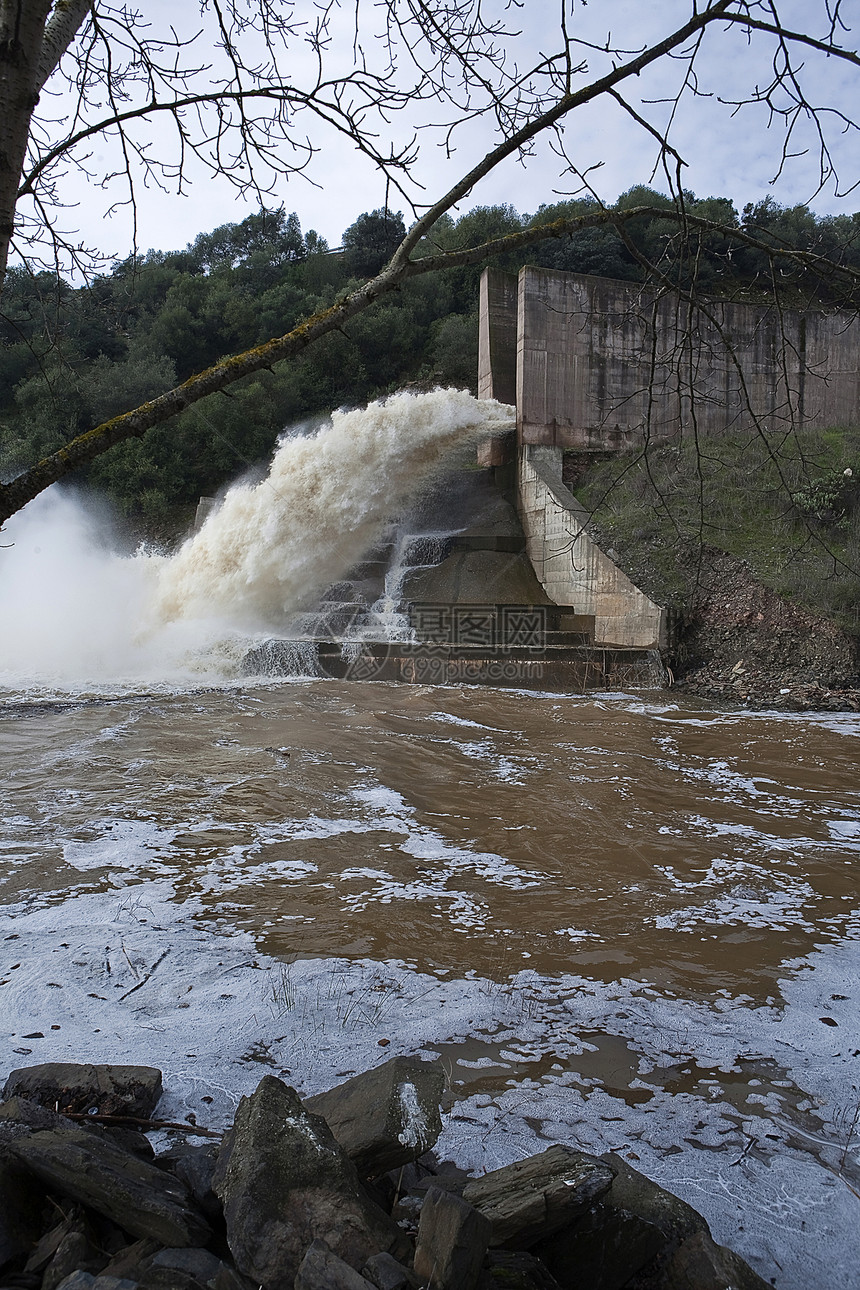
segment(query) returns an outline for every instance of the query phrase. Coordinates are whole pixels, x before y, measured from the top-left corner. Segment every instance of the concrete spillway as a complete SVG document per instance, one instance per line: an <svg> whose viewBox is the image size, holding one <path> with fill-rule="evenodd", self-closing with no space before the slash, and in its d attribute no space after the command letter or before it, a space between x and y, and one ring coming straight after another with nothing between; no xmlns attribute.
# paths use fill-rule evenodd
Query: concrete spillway
<svg viewBox="0 0 860 1290"><path fill-rule="evenodd" d="M656 650L644 648L594 647L595 615L580 614L569 607L553 603L535 575L526 551L526 538L516 512L491 471L467 470L450 472L386 540L324 592L317 606L294 618L289 635L271 638L250 649L242 664L247 675L301 675L428 684L483 684L568 691L662 685L666 677Z"/></svg>

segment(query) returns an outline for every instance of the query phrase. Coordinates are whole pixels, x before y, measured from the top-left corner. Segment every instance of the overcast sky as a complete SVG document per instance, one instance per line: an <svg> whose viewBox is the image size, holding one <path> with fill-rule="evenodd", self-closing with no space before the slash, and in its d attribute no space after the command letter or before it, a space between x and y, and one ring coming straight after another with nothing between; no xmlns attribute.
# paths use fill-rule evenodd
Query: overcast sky
<svg viewBox="0 0 860 1290"><path fill-rule="evenodd" d="M738 30L729 33L715 26L707 35L699 63L699 89L711 97L687 100L674 123L672 140L687 164L683 184L700 196L726 195L740 207L770 193L783 204L810 202L819 214L860 210L860 189L842 196L832 180L819 192L818 155L811 126L797 140L809 153L792 158L775 186L783 132L762 104L735 111L725 100L741 99L772 76L773 42L765 35L748 42ZM266 204L297 212L303 229L314 228L335 246L344 230L360 213L384 204L385 180L344 140L309 120L298 123L320 149L310 172L318 187L299 177L280 184ZM630 186L650 181L657 147L617 104L605 100L570 115L565 137L570 154L581 170L600 165L589 176L601 198L611 200ZM137 188L139 248L177 249L218 224L243 219L257 204L244 204L227 183L200 174L184 196ZM576 5L569 30L597 44L611 38L632 51L680 25L690 15L690 0L590 0ZM512 159L481 183L459 208L506 202L525 213L578 187L575 180L559 176L559 160L544 142L525 166ZM132 248L132 224L127 210L104 217L108 199L102 190L79 179L69 180L61 192L71 207L62 214L63 228L79 228L86 240L107 254L125 255ZM456 138L457 150L450 158L426 130L415 175L432 201L498 141L488 120L467 125ZM860 101L856 73L846 64L809 52L799 58L806 94L815 106L850 114ZM557 47L560 0L529 0L508 18L522 33L508 47L521 65ZM634 81L634 107L654 124L662 127L669 109L665 104L647 102L675 93L687 68L678 61L664 64ZM830 112L824 121L845 191L860 175L858 135ZM825 35L824 0L780 0L783 19L789 26ZM181 8L168 0L140 0L154 33L178 20L199 27L196 4ZM426 108L405 111L388 128L393 138L405 138L434 115ZM343 67L350 59L352 2L341 13L343 45L333 54ZM110 169L116 162L110 144L98 143L90 166ZM588 80L608 69L605 55L588 54ZM844 17L860 30L860 0L843 3ZM173 146L171 136L160 132L151 136L166 151ZM297 0L296 11L314 13L313 0ZM843 35L843 44L854 49L858 40L852 31ZM391 205L411 218L403 200L392 196ZM297 77L304 73L301 56L294 58ZM658 172L653 185L665 189L665 180ZM417 183L412 190L416 202L423 200Z"/></svg>

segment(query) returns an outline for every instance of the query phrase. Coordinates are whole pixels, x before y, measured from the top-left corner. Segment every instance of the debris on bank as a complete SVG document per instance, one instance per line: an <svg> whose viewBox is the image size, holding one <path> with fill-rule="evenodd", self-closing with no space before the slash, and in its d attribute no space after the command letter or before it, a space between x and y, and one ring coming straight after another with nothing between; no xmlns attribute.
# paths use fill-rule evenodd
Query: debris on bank
<svg viewBox="0 0 860 1290"><path fill-rule="evenodd" d="M688 571L694 588L677 635L677 642L670 660L675 682L687 694L724 703L738 703L748 708L790 711L860 711L860 660L857 643L831 620L785 600L755 578L747 562L712 548L703 548L694 570Z"/></svg>
<svg viewBox="0 0 860 1290"><path fill-rule="evenodd" d="M153 1067L52 1063L13 1071L6 1083L0 1108L0 1290L445 1290L726 1290L765 1290L766 1284L741 1258L713 1241L706 1222L695 1210L611 1153L595 1157L562 1144L474 1179L432 1153L442 1127L440 1108L445 1079L440 1063L398 1057L306 1101L280 1079L269 1075L238 1106L233 1125L222 1137L193 1124L172 1126L153 1118L162 1090L162 1073ZM144 1131L158 1130L159 1155Z"/></svg>

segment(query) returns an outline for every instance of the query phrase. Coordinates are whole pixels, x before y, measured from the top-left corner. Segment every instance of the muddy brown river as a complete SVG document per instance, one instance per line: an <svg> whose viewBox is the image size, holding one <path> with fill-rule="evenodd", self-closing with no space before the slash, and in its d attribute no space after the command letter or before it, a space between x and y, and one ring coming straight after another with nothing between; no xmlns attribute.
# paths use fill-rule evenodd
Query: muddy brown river
<svg viewBox="0 0 860 1290"><path fill-rule="evenodd" d="M461 687L440 688L310 681L60 693L3 691L0 712L0 813L3 1060L5 1069L49 1058L154 1061L165 1069L169 1111L219 1124L266 1069L309 1093L399 1051L442 1057L448 1076L448 1117L438 1152L479 1171L563 1140L593 1151L615 1149L706 1213L715 1234L785 1290L856 1286L860 1208L857 864L860 859L860 717L719 712L678 702L668 693L567 696Z"/></svg>

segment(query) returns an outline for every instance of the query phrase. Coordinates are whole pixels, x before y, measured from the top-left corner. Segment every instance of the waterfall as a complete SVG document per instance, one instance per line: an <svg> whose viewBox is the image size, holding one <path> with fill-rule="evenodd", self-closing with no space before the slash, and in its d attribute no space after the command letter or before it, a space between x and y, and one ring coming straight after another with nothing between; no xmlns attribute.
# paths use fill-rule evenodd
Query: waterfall
<svg viewBox="0 0 860 1290"><path fill-rule="evenodd" d="M235 672L251 638L289 631L289 620L362 558L399 517L410 497L426 486L452 448L510 428L515 409L452 389L420 394L400 393L356 411L338 412L315 434L288 433L280 440L267 475L257 483L237 482L176 554L167 556L142 548L129 557L116 554L107 526L72 494L55 488L38 498L4 527L0 566L0 684L99 685L119 681L156 681Z"/></svg>
<svg viewBox="0 0 860 1290"><path fill-rule="evenodd" d="M407 499L430 479L445 454L465 439L509 428L514 409L455 390L439 390L424 394L400 393L360 410L333 413L330 423L312 436L283 438L267 475L260 483L235 486L201 528L161 570L154 611L165 621L215 611L227 613L234 622L278 627L290 613L308 606L314 596L348 570L377 540Z"/></svg>

